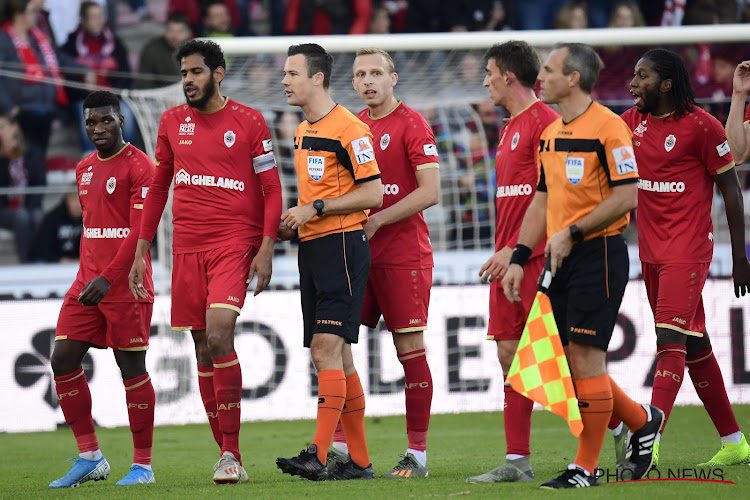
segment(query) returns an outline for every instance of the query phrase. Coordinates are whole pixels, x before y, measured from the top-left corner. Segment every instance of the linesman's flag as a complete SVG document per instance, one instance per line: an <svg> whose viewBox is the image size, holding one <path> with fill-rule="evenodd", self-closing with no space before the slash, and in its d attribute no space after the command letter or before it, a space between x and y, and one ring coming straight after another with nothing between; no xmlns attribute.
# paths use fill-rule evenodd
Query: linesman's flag
<svg viewBox="0 0 750 500"><path fill-rule="evenodd" d="M549 298L541 292L537 292L519 344L507 377L508 382L516 392L540 404L546 409L564 418L568 423L572 434L578 437L583 428L580 412L569 368L554 318Z"/></svg>

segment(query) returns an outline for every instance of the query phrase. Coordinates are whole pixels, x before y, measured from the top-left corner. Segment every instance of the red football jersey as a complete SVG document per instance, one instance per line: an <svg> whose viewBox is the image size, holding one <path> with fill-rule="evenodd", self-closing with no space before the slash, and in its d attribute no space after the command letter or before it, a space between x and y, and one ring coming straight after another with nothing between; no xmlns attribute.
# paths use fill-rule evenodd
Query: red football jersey
<svg viewBox="0 0 750 500"><path fill-rule="evenodd" d="M122 150L112 157L102 160L96 152L89 154L77 165L76 174L79 196L83 214L83 230L80 243L80 265L76 280L67 294L77 299L84 286L91 280L103 274L111 281L110 290L101 302L131 302L136 301L129 289L127 276L133 261L135 246L125 255L117 255L131 229L137 232L145 197L152 179L154 166L146 154L128 143ZM146 271L143 283L150 298L137 300L153 302L153 285L150 252L146 259ZM113 268L117 268L114 279L111 278Z"/></svg>
<svg viewBox="0 0 750 500"><path fill-rule="evenodd" d="M416 171L428 168L438 168L438 154L434 136L431 127L420 113L399 102L398 106L386 116L375 119L369 117L368 108L362 111L356 116L370 127L372 133L376 159L381 171L384 193L382 207L369 211L372 215L393 205L418 188ZM370 242L371 256L371 267L420 269L434 266L428 227L421 212L394 224L381 227Z"/></svg>
<svg viewBox="0 0 750 500"><path fill-rule="evenodd" d="M637 223L640 257L642 261L650 263L690 263L711 261L713 250L713 229L711 216L714 182L712 176L722 173L734 167L734 161L727 142L724 129L718 120L702 109L696 106L694 111L677 120L671 114L663 119L639 113L635 107L630 109L621 116L633 132L634 149L639 169Z"/></svg>
<svg viewBox="0 0 750 500"><path fill-rule="evenodd" d="M261 113L254 109L227 98L223 108L211 114L202 113L186 104L174 107L164 112L160 120L155 157L157 169L166 169L174 175L173 216L173 253L187 253L198 252L231 244L248 244L259 248L264 231L264 197L259 174L275 168L270 132ZM145 220L141 230L141 237L150 241L153 237L158 221Z"/></svg>
<svg viewBox="0 0 750 500"><path fill-rule="evenodd" d="M506 246L514 249L525 213L535 194L539 179L538 156L541 134L548 125L557 119L559 115L542 101L537 101L510 119L500 131L500 140L495 159L497 188L496 195L496 219L495 252ZM546 238L533 250L533 257L543 254Z"/></svg>

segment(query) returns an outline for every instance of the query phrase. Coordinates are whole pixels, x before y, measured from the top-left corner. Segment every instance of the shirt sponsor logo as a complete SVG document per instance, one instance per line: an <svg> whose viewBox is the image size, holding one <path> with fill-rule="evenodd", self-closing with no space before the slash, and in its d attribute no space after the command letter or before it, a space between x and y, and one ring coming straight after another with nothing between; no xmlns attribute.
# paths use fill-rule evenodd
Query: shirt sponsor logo
<svg viewBox="0 0 750 500"><path fill-rule="evenodd" d="M191 175L183 169L180 169L175 176L175 186L182 184L196 186L217 187L229 190L240 191L244 191L245 187L245 182L229 178L219 177L218 178L212 175L199 175L197 174Z"/></svg>
<svg viewBox="0 0 750 500"><path fill-rule="evenodd" d="M633 172L637 172L637 166L633 148L629 146L622 147L613 149L613 154L618 174L623 175Z"/></svg>
<svg viewBox="0 0 750 500"><path fill-rule="evenodd" d="M189 140L183 139L179 141L179 145L192 145L192 140Z"/></svg>
<svg viewBox="0 0 750 500"><path fill-rule="evenodd" d="M191 119L189 116L185 118L185 123L181 123L179 127L179 135L194 135L195 129L195 123L191 123Z"/></svg>
<svg viewBox="0 0 750 500"><path fill-rule="evenodd" d="M499 186L498 185L496 193L496 198L509 197L524 196L528 196L532 194L533 190L531 184L519 184L515 185Z"/></svg>
<svg viewBox="0 0 750 500"><path fill-rule="evenodd" d="M354 140L350 143L355 154L356 159L359 165L371 161L375 159L374 152L372 145L370 142L369 138L365 136Z"/></svg>
<svg viewBox="0 0 750 500"><path fill-rule="evenodd" d="M271 139L267 139L262 141L264 152L268 152L272 150L272 141Z"/></svg>
<svg viewBox="0 0 750 500"><path fill-rule="evenodd" d="M515 150L520 140L520 133L518 132L516 132L512 138L511 145L511 150Z"/></svg>
<svg viewBox="0 0 750 500"><path fill-rule="evenodd" d="M730 152L730 148L727 141L725 140L724 142L717 146L716 147L717 152L720 157L724 156Z"/></svg>
<svg viewBox="0 0 750 500"><path fill-rule="evenodd" d="M676 143L676 137L672 134L670 134L665 140L664 146L666 151L669 152L673 149Z"/></svg>
<svg viewBox="0 0 750 500"><path fill-rule="evenodd" d="M89 185L91 181L93 176L93 172L91 171L93 167L94 166L89 166L87 170L87 172L84 172L81 177L81 185Z"/></svg>
<svg viewBox="0 0 750 500"><path fill-rule="evenodd" d="M647 120L643 120L636 128L632 133L636 136L643 137L643 135L647 129L648 128L644 125L647 123Z"/></svg>
<svg viewBox="0 0 750 500"><path fill-rule="evenodd" d="M106 187L108 194L112 194L115 190L116 186L116 178L112 177L107 180Z"/></svg>
<svg viewBox="0 0 750 500"><path fill-rule="evenodd" d="M399 193L400 189L398 185L399 184L383 184L383 193L387 195L395 195Z"/></svg>
<svg viewBox="0 0 750 500"><path fill-rule="evenodd" d="M423 146L424 154L427 156L438 156L438 153L437 148L435 144L426 144Z"/></svg>
<svg viewBox="0 0 750 500"><path fill-rule="evenodd" d="M638 189L645 191L669 193L681 193L685 191L685 183L681 181L673 182L650 181L652 180L638 179Z"/></svg>
<svg viewBox="0 0 750 500"><path fill-rule="evenodd" d="M386 133L381 136L380 143L381 150L385 150L389 144L390 140L390 135Z"/></svg>
<svg viewBox="0 0 750 500"><path fill-rule="evenodd" d="M581 180L584 174L584 158L566 158L566 174L568 179L573 185L577 185Z"/></svg>
<svg viewBox="0 0 750 500"><path fill-rule="evenodd" d="M323 176L325 168L324 163L324 157L314 156L307 156L307 163L308 173L314 181L319 181Z"/></svg>
<svg viewBox="0 0 750 500"><path fill-rule="evenodd" d="M234 132L230 130L229 130L227 131L226 131L223 138L224 140L225 145L229 148L233 146L235 142L236 136Z"/></svg>
<svg viewBox="0 0 750 500"><path fill-rule="evenodd" d="M84 228L83 234L86 239L119 239L126 238L130 232L130 228L124 227L126 228Z"/></svg>

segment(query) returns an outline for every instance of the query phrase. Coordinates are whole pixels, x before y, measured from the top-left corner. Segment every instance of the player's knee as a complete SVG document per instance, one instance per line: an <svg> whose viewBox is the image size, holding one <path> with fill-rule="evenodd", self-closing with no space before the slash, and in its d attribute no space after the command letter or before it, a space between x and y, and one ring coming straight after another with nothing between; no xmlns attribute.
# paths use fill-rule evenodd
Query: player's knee
<svg viewBox="0 0 750 500"><path fill-rule="evenodd" d="M703 337L689 336L686 340L686 347L687 355L689 356L701 353L711 348L711 343L709 337L705 331Z"/></svg>
<svg viewBox="0 0 750 500"><path fill-rule="evenodd" d="M684 334L670 329L657 327L656 330L657 344L657 348L665 345L674 344L686 345L687 340L687 336Z"/></svg>
<svg viewBox="0 0 750 500"><path fill-rule="evenodd" d="M224 331L219 331L213 332L207 337L207 349L210 358L219 358L230 354L234 351L233 336L233 332L230 334Z"/></svg>
<svg viewBox="0 0 750 500"><path fill-rule="evenodd" d="M55 347L50 360L51 366L54 376L58 377L66 375L71 373L78 369L81 365L80 360L75 359L75 356L72 356L56 343Z"/></svg>
<svg viewBox="0 0 750 500"><path fill-rule="evenodd" d="M394 333L393 335L394 345L399 356L412 352L425 349L423 339L423 331L416 331L418 332L400 333Z"/></svg>

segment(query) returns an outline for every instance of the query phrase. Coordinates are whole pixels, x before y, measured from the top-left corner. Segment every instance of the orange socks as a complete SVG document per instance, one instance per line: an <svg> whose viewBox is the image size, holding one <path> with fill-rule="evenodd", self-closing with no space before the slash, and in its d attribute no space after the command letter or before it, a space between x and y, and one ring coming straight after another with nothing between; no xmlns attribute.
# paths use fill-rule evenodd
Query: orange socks
<svg viewBox="0 0 750 500"><path fill-rule="evenodd" d="M621 389L610 376L609 380L611 388L613 400L613 414L627 425L630 431L634 432L641 428L647 421L647 417L645 409L639 404L626 395L622 389Z"/></svg>
<svg viewBox="0 0 750 500"><path fill-rule="evenodd" d="M599 456L613 409L613 397L609 375L604 375L574 381L583 424L583 430L579 438L578 451L574 463L593 475L597 467Z"/></svg>
<svg viewBox="0 0 750 500"><path fill-rule="evenodd" d="M318 373L318 383L319 391L316 430L313 442L317 447L318 457L322 464L326 464L326 458L338 421L341 416L345 398L347 394L347 384L343 370L323 370ZM353 443L350 441L350 451Z"/></svg>
<svg viewBox="0 0 750 500"><path fill-rule="evenodd" d="M341 415L341 423L345 434L349 452L352 460L358 465L362 467L366 467L370 465L370 461L367 448L364 415L365 415L365 399L363 389L357 371L346 377L346 400Z"/></svg>

